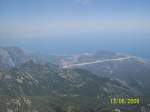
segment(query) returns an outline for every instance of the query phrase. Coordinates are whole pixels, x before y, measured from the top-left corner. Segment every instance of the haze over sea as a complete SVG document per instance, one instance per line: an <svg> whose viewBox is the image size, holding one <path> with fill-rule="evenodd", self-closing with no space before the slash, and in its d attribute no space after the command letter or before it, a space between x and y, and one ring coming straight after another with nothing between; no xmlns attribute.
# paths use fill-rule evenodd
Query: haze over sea
<svg viewBox="0 0 150 112"><path fill-rule="evenodd" d="M0 46L17 46L25 49L29 51L37 53L73 54L87 52L94 52L98 50L105 50L119 52L127 53L146 58L150 58L150 6L150 0L24 0L0 0Z"/></svg>

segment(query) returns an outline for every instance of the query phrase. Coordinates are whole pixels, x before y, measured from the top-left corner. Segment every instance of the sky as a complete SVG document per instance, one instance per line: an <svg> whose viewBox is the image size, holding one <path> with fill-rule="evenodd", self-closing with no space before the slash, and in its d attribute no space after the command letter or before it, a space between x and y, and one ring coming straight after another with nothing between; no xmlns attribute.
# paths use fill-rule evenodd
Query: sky
<svg viewBox="0 0 150 112"><path fill-rule="evenodd" d="M150 58L150 50L146 47L149 47L150 39L150 0L0 0L0 45L16 45L24 47L28 49L37 49L54 52L54 51L59 52L71 52L72 50L89 51L100 49L105 49L126 52L137 54L148 55ZM77 47L76 49L73 47Z"/></svg>

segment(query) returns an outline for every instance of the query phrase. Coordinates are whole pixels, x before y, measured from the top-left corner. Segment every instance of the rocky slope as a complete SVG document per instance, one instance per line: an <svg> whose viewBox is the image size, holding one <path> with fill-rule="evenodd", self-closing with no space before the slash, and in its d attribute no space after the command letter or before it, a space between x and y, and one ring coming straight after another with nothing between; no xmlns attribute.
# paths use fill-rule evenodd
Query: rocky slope
<svg viewBox="0 0 150 112"><path fill-rule="evenodd" d="M3 112L120 112L118 111L125 112L140 112L143 104L130 106L130 105L123 106L115 105L110 105L110 97L117 97L121 96L132 97L140 96L148 94L148 89L142 87L148 87L149 68L149 63L138 60L134 58L125 60L110 61L83 66L64 69L54 63L53 64L44 62L45 63L40 63L40 61L36 61L21 50L21 49L12 47L14 48L1 48L0 51L0 86L0 110ZM98 59L108 59L121 58L125 58L125 55L111 54L105 52L106 54L99 57L98 55L94 56L90 54L87 54L69 57L70 56L63 56L60 58L57 57L57 62L62 62L62 60L66 62L66 64L68 60L70 64L75 64L87 61L89 63ZM135 76L131 81L133 83L129 83L127 78L130 76ZM106 69L107 67L111 67L112 73ZM147 106L143 106L144 110L145 109L149 108L148 104ZM135 83L135 77L139 80ZM144 73L141 77L140 73ZM140 85L143 79L142 86ZM146 97L148 102L150 100ZM147 92L141 91L142 89ZM137 72L139 74L136 76ZM119 74L121 75L119 78Z"/></svg>
<svg viewBox="0 0 150 112"><path fill-rule="evenodd" d="M149 94L150 90L149 86L150 84L150 80L149 82L150 76L150 65L149 60L147 60L137 57L129 55L123 54L114 53L110 52L106 52L102 51L101 53L100 51L94 54L86 55L84 54L77 57L79 58L73 58L77 56L72 56L72 59L72 60L63 59L64 66L62 63L64 69L73 69L78 68L86 70L98 76L108 77L114 79L118 80L123 83L128 84L128 85L138 89L144 93L145 94ZM75 64L74 61L74 60L76 60ZM70 57L69 59L71 59Z"/></svg>
<svg viewBox="0 0 150 112"><path fill-rule="evenodd" d="M11 68L15 66L23 63L31 59L32 58L28 55L21 49L17 47L0 47L0 69L2 70Z"/></svg>

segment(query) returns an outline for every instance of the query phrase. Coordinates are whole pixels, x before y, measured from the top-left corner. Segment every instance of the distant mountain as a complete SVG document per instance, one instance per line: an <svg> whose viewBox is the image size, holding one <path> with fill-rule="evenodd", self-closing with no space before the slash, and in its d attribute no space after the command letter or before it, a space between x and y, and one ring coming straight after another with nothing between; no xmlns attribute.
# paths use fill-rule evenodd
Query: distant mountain
<svg viewBox="0 0 150 112"><path fill-rule="evenodd" d="M149 60L144 59L130 55L118 53L107 52L103 51L96 52L98 53L88 55L82 54L79 55L81 56L72 56L72 60L63 59L63 63L66 63L63 65L62 63L64 69L73 69L78 68L83 69L89 71L98 76L108 77L114 79L119 80L133 87L138 89L144 93L145 94L150 94L150 86L149 88L150 83L149 78L150 80L150 64ZM76 57L78 58L73 58ZM69 59L71 59L70 57Z"/></svg>
<svg viewBox="0 0 150 112"><path fill-rule="evenodd" d="M17 47L0 47L0 68L1 70L8 69L15 66L23 63L31 59L32 58L28 55L21 49Z"/></svg>
<svg viewBox="0 0 150 112"><path fill-rule="evenodd" d="M1 48L0 48L0 69L4 69L9 68L15 66L15 65L11 57L7 51L5 49Z"/></svg>
<svg viewBox="0 0 150 112"><path fill-rule="evenodd" d="M138 58L131 57L131 58L123 60L109 61L108 61L101 63L91 64L84 66L80 67L82 68L90 71L93 73L99 75L97 76L101 76L102 73L104 75L102 76L108 77L115 78L132 83L132 82L136 81L138 84L139 85L144 85L142 86L148 85L150 84L148 79L150 78L150 63L147 62Z"/></svg>

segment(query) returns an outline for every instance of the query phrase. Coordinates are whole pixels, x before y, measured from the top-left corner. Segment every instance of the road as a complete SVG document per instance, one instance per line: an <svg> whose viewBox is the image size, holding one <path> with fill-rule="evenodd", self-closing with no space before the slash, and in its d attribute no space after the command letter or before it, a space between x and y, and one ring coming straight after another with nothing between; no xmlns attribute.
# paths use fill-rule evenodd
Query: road
<svg viewBox="0 0 150 112"><path fill-rule="evenodd" d="M130 59L133 57L126 57L124 58L110 59L99 60L92 62L88 62L75 64L67 65L63 66L64 69L69 68L77 67L80 66L89 65L93 64L106 62L113 61L120 61Z"/></svg>

